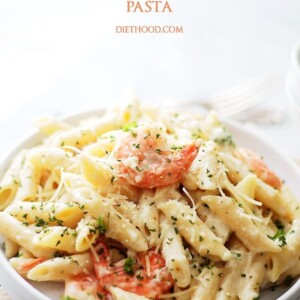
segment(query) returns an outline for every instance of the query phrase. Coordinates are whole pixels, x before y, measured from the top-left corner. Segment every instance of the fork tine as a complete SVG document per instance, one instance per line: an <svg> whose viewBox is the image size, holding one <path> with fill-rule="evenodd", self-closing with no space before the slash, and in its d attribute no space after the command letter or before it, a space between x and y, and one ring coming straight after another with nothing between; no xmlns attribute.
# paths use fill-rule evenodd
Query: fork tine
<svg viewBox="0 0 300 300"><path fill-rule="evenodd" d="M211 102L214 103L225 101L225 102L230 101L231 98L237 95L242 94L251 90L266 84L271 81L275 80L278 78L278 74L273 72L265 72L253 78L252 78L247 81L230 88L222 91L213 95Z"/></svg>
<svg viewBox="0 0 300 300"><path fill-rule="evenodd" d="M263 100L271 95L278 89L279 85L274 82L272 85L270 82L270 84L263 86L258 89L254 89L246 93L241 96L234 97L230 103L222 103L222 105L216 105L215 104L214 109L221 111L232 110L232 114L246 109L257 104Z"/></svg>
<svg viewBox="0 0 300 300"><path fill-rule="evenodd" d="M227 116L233 115L241 112L246 110L255 105L265 100L269 97L274 93L274 86L270 86L243 97L239 103L238 101L238 97L236 103L231 103L225 106L221 107L215 107L215 110L220 113Z"/></svg>
<svg viewBox="0 0 300 300"><path fill-rule="evenodd" d="M217 94L211 98L211 106L215 108L220 107L232 105L242 101L246 98L249 98L249 95L253 94L254 95L261 90L265 89L271 85L274 86L279 82L280 77L277 73L271 72L266 72L256 78L252 79L247 82L230 89L224 92Z"/></svg>
<svg viewBox="0 0 300 300"><path fill-rule="evenodd" d="M272 82L270 81L248 90L231 97L228 101L221 101L218 103L213 104L217 107L222 108L238 105L242 105L245 102L255 102L254 100L256 95L264 92L264 91L268 92L272 92L274 90L279 86L277 82Z"/></svg>

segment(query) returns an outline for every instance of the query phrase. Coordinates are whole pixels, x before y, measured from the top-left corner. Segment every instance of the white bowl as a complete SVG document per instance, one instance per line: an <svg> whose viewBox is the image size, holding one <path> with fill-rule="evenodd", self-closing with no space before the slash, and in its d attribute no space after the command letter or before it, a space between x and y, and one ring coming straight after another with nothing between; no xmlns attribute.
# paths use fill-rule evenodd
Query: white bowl
<svg viewBox="0 0 300 300"><path fill-rule="evenodd" d="M239 123L228 120L224 122L233 135L237 143L244 146L252 148L258 153L263 155L268 165L284 179L295 195L298 195L300 177L300 173L297 167L289 158L284 155L275 147L269 144L251 131L245 128ZM14 300L59 300L63 292L63 285L59 283L44 283L28 282L19 275L14 270L9 264L4 254L0 250L0 283ZM295 300L300 294L300 280L298 280L291 288L283 287L278 287L274 291L266 290L261 293L260 300ZM18 151L25 148L29 148L34 146L41 142L42 136L39 132L34 132L18 144L1 163L0 168L0 178L11 161ZM63 119L73 124L77 124L79 120L93 115L100 116L103 114L103 110L83 113Z"/></svg>

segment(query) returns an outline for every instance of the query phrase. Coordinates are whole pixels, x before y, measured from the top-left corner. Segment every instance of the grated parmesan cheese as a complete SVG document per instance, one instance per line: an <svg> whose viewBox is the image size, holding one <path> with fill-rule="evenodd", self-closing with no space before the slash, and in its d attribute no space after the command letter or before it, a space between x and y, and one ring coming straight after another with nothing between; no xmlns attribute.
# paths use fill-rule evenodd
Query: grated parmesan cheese
<svg viewBox="0 0 300 300"><path fill-rule="evenodd" d="M146 264L146 268L147 276L150 277L151 275L151 271L150 266L151 268L150 263L149 257L147 254L145 257Z"/></svg>
<svg viewBox="0 0 300 300"><path fill-rule="evenodd" d="M182 188L183 191L190 200L192 204L193 214L193 220L191 221L196 222L197 217L197 213L196 211L197 207L196 207L194 199L192 197L185 187Z"/></svg>

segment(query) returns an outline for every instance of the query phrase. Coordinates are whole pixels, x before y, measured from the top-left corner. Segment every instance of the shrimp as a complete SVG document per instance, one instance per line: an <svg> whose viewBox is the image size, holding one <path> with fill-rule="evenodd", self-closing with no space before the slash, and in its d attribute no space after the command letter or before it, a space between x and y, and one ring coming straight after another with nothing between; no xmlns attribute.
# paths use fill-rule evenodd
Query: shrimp
<svg viewBox="0 0 300 300"><path fill-rule="evenodd" d="M116 158L120 161L119 170L119 177L124 179L131 185L143 188L152 188L164 186L175 183L180 180L191 165L197 154L199 149L197 141L182 147L168 147L166 136L162 131L161 127L157 128L149 126L141 126L132 131L127 133L117 151Z"/></svg>
<svg viewBox="0 0 300 300"><path fill-rule="evenodd" d="M65 298L63 299L89 300L97 300L101 299L110 300L112 299L111 295L100 286L97 277L93 274L81 274L66 280L65 290L64 294Z"/></svg>
<svg viewBox="0 0 300 300"><path fill-rule="evenodd" d="M281 189L282 183L280 179L273 171L269 169L265 162L255 153L251 150L246 148L238 148L235 152L236 157L247 165L247 167L251 170L263 181L273 187L277 189Z"/></svg>
<svg viewBox="0 0 300 300"><path fill-rule="evenodd" d="M151 298L157 298L161 295L170 290L174 283L170 273L165 265L165 262L161 255L152 250L146 252L138 253L135 260L130 258L131 262L130 269L126 269L126 260L116 264L115 266L111 266L108 249L104 242L99 242L96 248L98 255L97 257L93 257L94 261L96 275L99 281L100 286L108 291L111 286L115 286L129 292L139 295ZM147 260L149 260L149 265L147 265Z"/></svg>

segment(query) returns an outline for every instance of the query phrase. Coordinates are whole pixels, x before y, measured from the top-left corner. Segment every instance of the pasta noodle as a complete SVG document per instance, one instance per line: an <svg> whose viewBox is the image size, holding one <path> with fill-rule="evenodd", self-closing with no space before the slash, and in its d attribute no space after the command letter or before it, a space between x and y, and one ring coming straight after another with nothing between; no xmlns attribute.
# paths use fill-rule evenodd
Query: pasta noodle
<svg viewBox="0 0 300 300"><path fill-rule="evenodd" d="M26 150L23 150L17 155L9 168L4 175L1 182L0 189L0 209L2 210L6 207L12 202L20 184L20 182L19 173L23 166L26 158Z"/></svg>
<svg viewBox="0 0 300 300"><path fill-rule="evenodd" d="M289 281L299 276L300 230L299 204L289 189L254 151L237 146L230 134L213 112L205 117L172 109L160 109L135 102L108 110L103 116L90 118L75 126L50 118L41 119L37 125L46 137L37 147L21 151L4 174L0 184L0 233L3 237L4 252L11 266L26 279L37 281L62 281L65 285L64 300L97 299L132 300L161 299L194 300L236 299L247 300L258 299L261 290L273 284Z"/></svg>
<svg viewBox="0 0 300 300"><path fill-rule="evenodd" d="M32 280L41 281L64 281L73 276L83 273L87 273L87 274L93 270L93 266L91 261L90 254L86 253L84 254L80 254L64 257L57 257L43 262L39 264L34 267L28 272L27 277Z"/></svg>

